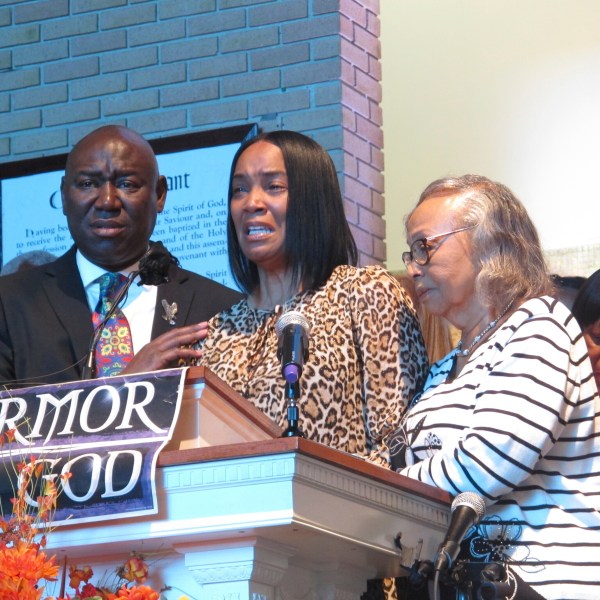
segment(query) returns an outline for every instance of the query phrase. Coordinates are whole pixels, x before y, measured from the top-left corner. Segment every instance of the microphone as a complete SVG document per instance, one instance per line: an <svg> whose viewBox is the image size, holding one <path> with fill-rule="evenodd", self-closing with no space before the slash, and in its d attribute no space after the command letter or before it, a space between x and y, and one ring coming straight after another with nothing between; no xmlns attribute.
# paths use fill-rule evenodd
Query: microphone
<svg viewBox="0 0 600 600"><path fill-rule="evenodd" d="M179 261L169 252L161 241L153 242L143 256L139 259L138 269L129 273L127 281L115 298L111 307L102 321L96 329L88 347L88 353L82 371L81 380L92 379L95 363L95 348L106 324L116 311L137 276L141 279L137 285L158 285L168 282L168 272L171 264L179 265Z"/></svg>
<svg viewBox="0 0 600 600"><path fill-rule="evenodd" d="M161 241L151 243L149 248L139 261L138 270L136 273L140 279L137 285L160 285L169 281L168 274L171 265L179 265L179 261L167 250Z"/></svg>
<svg viewBox="0 0 600 600"><path fill-rule="evenodd" d="M287 384L293 385L298 382L302 372L304 362L308 357L308 344L309 324L306 318L300 313L296 311L289 311L281 316L275 326L278 339L278 351L277 355L281 362L282 374Z"/></svg>
<svg viewBox="0 0 600 600"><path fill-rule="evenodd" d="M480 522L485 513L485 504L483 499L477 494L473 492L463 492L456 496L451 505L451 519L449 527L445 537L439 548L435 564L435 571L441 572L447 570L452 564L458 555L460 550L460 545L465 535L470 528Z"/></svg>

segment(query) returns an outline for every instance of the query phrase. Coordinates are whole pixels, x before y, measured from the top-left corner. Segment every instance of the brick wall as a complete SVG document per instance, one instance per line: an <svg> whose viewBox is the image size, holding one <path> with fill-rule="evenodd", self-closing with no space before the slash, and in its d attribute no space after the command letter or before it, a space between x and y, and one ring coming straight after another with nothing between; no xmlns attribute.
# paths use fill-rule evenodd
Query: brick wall
<svg viewBox="0 0 600 600"><path fill-rule="evenodd" d="M139 131L149 139L251 122L256 122L262 130L291 129L311 135L328 150L336 163L345 197L347 214L360 249L362 265L385 261L384 223L379 24L379 0L0 0L0 163L66 152L86 133L105 123L120 123Z"/></svg>

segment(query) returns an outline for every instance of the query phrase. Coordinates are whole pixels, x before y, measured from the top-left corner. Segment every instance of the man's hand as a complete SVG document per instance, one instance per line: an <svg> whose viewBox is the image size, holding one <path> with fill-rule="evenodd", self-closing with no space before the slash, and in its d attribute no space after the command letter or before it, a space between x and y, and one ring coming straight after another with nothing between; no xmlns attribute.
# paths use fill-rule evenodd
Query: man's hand
<svg viewBox="0 0 600 600"><path fill-rule="evenodd" d="M128 365L121 373L122 375L158 370L177 366L178 361L182 359L186 361L193 358L199 358L202 354L201 350L194 349L192 345L206 337L208 329L207 321L196 324L173 329L155 339L147 344L136 354Z"/></svg>

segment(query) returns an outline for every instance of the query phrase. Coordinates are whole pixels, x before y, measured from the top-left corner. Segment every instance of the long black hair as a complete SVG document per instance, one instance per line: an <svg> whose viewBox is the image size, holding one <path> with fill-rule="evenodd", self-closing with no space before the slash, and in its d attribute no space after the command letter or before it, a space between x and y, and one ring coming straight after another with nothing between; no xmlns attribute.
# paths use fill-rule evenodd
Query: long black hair
<svg viewBox="0 0 600 600"><path fill-rule="evenodd" d="M228 202L230 207L232 192L232 181L238 159L248 147L260 141L271 143L281 149L288 180L288 201L286 218L285 263L291 270L293 281L305 290L316 289L325 283L335 267L344 264L356 265L358 258L357 248L345 216L341 192L333 161L324 148L312 139L298 132L283 130L278 130L261 134L243 143L234 156L229 179ZM236 282L249 295L260 284L257 266L242 253L229 209L228 226L228 246L230 267Z"/></svg>

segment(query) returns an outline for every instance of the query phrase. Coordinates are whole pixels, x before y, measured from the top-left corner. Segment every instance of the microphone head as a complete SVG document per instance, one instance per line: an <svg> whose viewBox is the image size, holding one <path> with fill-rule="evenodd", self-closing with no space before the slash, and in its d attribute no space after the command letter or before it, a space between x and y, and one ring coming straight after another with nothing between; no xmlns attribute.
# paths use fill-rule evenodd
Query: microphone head
<svg viewBox="0 0 600 600"><path fill-rule="evenodd" d="M290 311L283 314L278 320L275 326L277 337L280 337L284 329L289 325L297 325L301 327L305 335L308 336L310 328L308 320L298 311Z"/></svg>
<svg viewBox="0 0 600 600"><path fill-rule="evenodd" d="M455 497L451 505L451 512L454 512L459 506L466 506L472 508L476 514L476 520L473 524L479 523L485 514L485 503L482 497L473 492L462 492Z"/></svg>
<svg viewBox="0 0 600 600"><path fill-rule="evenodd" d="M140 284L149 285L159 285L168 282L168 272L171 265L178 265L178 261L165 247L161 242L154 242L139 261L138 274L140 278Z"/></svg>

